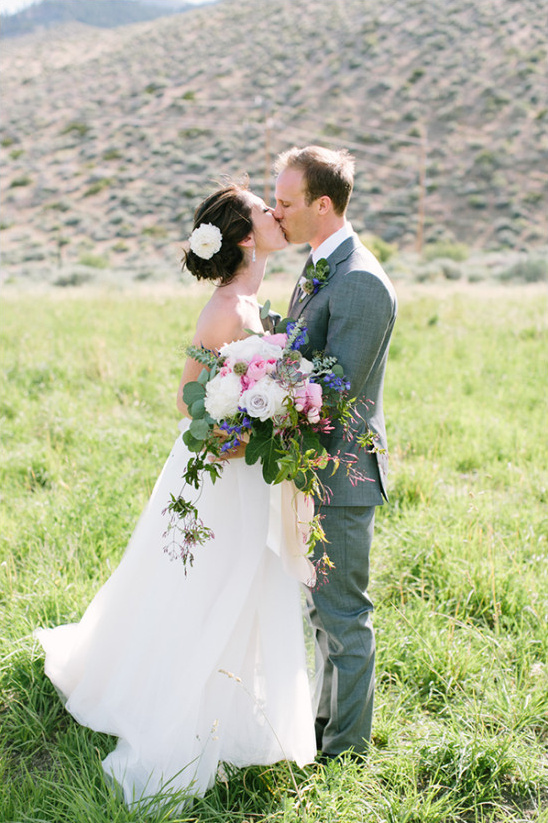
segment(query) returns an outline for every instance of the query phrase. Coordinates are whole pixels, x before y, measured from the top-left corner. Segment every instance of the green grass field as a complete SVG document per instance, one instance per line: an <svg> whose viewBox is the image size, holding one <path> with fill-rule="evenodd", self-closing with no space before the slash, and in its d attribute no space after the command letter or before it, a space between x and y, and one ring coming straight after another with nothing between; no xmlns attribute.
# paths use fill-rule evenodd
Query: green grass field
<svg viewBox="0 0 548 823"><path fill-rule="evenodd" d="M184 814L169 818L169 805L146 814L128 811L104 783L100 763L115 741L77 725L65 712L44 671L41 651L32 637L33 628L76 620L118 561L178 430L175 397L186 344L206 292L186 289L160 294L99 292L4 296L2 303L2 442L0 546L0 820L12 823L92 823L171 820L206 823L266 821L320 823L461 823L548 821L548 580L547 295L538 287L476 287L401 294L384 399L391 451L391 501L378 512L372 571L378 651L378 671L374 742L365 764L346 763L300 770L287 764L236 771ZM278 288L274 303L283 312L288 295Z"/></svg>

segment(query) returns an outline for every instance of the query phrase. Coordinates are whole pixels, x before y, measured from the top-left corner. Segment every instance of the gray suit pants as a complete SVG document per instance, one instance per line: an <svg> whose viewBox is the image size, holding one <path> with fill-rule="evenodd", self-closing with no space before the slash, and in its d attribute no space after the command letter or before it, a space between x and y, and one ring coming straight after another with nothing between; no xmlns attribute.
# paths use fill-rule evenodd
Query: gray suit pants
<svg viewBox="0 0 548 823"><path fill-rule="evenodd" d="M322 523L328 542L325 548L336 568L329 570L328 581L313 592L307 591L308 614L316 635L317 648L323 659L323 680L316 722L316 734L318 749L328 754L336 755L349 749L359 752L365 752L371 736L375 670L375 641L372 620L373 605L367 594L369 579L369 557L374 525L375 507L348 506L322 506ZM317 557L321 552L322 545L316 544Z"/></svg>

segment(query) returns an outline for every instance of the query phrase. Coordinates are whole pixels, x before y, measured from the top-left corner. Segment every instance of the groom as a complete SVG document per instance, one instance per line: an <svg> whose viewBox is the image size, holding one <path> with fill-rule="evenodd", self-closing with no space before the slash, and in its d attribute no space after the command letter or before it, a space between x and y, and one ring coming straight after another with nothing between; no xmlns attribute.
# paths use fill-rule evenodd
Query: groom
<svg viewBox="0 0 548 823"><path fill-rule="evenodd" d="M376 436L375 445L386 450L386 434L383 413L383 383L391 335L396 315L396 293L376 258L363 245L345 216L353 185L354 159L345 151L334 151L312 145L302 149L294 148L280 155L276 162L276 207L274 213L290 243L311 245L313 263L326 258L330 271L315 285L306 282L304 291L297 283L287 314L295 320L304 315L309 341L306 357L317 351L337 357L351 386L350 396L358 399L358 410ZM323 659L323 683L316 721L317 746L325 757L335 757L345 751L364 753L370 740L373 708L375 641L372 620L373 605L368 595L369 559L376 507L386 498L387 452L372 454L358 449L355 443L344 442L340 428L323 439L328 452L355 453L357 467L366 479L352 486L342 467L332 478L328 471L322 480L333 492L328 505L322 506L322 523L328 543L326 550L335 567L329 571L327 584L307 594L309 614Z"/></svg>

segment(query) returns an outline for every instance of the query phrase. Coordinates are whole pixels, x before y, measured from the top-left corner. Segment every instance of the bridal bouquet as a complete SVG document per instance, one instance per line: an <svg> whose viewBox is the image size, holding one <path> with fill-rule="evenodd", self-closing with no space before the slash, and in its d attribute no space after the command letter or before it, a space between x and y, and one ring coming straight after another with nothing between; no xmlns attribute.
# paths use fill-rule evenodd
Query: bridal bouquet
<svg viewBox="0 0 548 823"><path fill-rule="evenodd" d="M184 483L199 489L204 473L209 473L213 482L221 475L224 458L245 442L245 462L251 465L260 460L265 481L271 485L292 480L296 489L324 503L330 492L321 482L317 472L331 465L333 472L344 462L352 483L362 479L352 469L352 456L329 454L321 443L321 435L332 430L334 421L339 421L349 434L355 417L355 404L349 397L350 386L335 358L316 355L310 360L303 357L300 350L307 340L306 330L301 323L285 319L278 324L274 333L254 334L223 346L218 352L192 346L187 349L187 354L205 366L198 379L185 385L183 397L192 420L182 439L193 454L183 474ZM168 508L172 517L166 536L171 533L172 543L164 549L173 557L179 557L185 565L192 565L194 547L212 538L212 532L200 519L196 507L180 496L172 496ZM308 525L308 545L310 553L316 542L324 537L319 515L315 516ZM359 446L372 447L373 435L369 432L360 438ZM329 563L324 554L324 566Z"/></svg>

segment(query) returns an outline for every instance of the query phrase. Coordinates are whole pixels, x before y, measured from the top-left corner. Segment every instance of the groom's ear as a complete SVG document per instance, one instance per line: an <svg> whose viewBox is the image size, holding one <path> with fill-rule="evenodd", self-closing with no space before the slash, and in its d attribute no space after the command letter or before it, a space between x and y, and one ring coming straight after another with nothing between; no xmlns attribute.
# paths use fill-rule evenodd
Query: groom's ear
<svg viewBox="0 0 548 823"><path fill-rule="evenodd" d="M324 195L316 199L318 214L327 214L328 212L333 210L333 206L331 198L326 195Z"/></svg>

